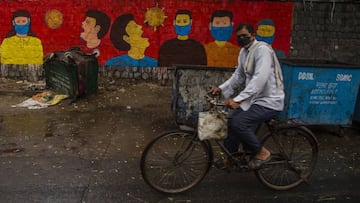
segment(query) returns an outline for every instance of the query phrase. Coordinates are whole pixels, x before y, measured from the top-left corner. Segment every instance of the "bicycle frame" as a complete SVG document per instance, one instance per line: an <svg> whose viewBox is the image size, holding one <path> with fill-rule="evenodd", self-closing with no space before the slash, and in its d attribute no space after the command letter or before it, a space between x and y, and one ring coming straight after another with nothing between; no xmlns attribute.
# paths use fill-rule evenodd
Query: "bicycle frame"
<svg viewBox="0 0 360 203"><path fill-rule="evenodd" d="M271 161L266 163L260 168L253 170L248 167L248 161L251 160L251 153L243 152L232 154L224 147L223 139L200 140L197 129L191 128L182 128L164 132L155 137L145 148L141 156L141 166L142 175L146 183L156 190L162 192L173 194L183 192L190 189L200 183L212 166L228 171L245 172L253 171L262 184L272 189L279 190L287 190L295 187L308 180L316 164L318 151L318 143L316 138L309 129L297 122L292 122L292 120L280 121L275 121L271 120L263 123L256 128L255 132L258 137L261 127L265 123L269 131L265 135L261 140L263 146L270 150L272 155ZM224 105L216 103L211 103L210 107L216 110L221 111L219 107ZM229 160L225 165L223 161L225 157ZM219 150L219 157L216 155Z"/></svg>

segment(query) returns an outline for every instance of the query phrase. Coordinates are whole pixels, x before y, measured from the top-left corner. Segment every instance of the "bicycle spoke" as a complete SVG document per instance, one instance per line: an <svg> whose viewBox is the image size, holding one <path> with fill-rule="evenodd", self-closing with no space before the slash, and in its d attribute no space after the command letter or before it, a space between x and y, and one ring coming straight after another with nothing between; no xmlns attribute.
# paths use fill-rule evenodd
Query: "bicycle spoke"
<svg viewBox="0 0 360 203"><path fill-rule="evenodd" d="M289 158L287 157L289 157L285 151L284 148L285 148L284 146L278 138L277 136L273 136L271 137L275 144L276 146L277 144L276 149L279 150L280 153L283 158L288 160Z"/></svg>
<svg viewBox="0 0 360 203"><path fill-rule="evenodd" d="M195 139L194 135L186 132L178 131L176 132L164 133L146 147L142 155L141 166L142 174L145 181L152 187L157 190L168 193L178 193L189 189L199 183L208 171L211 162L208 150L205 144Z"/></svg>
<svg viewBox="0 0 360 203"><path fill-rule="evenodd" d="M267 135L264 142L264 146L270 150L272 154L272 160L261 167L256 173L261 182L274 189L280 190L284 190L292 188L307 180L315 166L317 153L317 143L310 132L302 127L288 127L290 128L279 129L276 133Z"/></svg>

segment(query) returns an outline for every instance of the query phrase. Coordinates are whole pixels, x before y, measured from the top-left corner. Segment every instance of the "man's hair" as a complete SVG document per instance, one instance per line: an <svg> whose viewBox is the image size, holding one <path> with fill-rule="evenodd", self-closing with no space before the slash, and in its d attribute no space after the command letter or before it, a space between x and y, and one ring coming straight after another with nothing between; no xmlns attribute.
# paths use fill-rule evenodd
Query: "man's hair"
<svg viewBox="0 0 360 203"><path fill-rule="evenodd" d="M96 19L96 25L98 25L100 26L100 30L97 35L99 39L100 39L105 36L109 29L110 25L110 17L106 14L100 11L96 10L89 10L86 13L86 15L87 17L91 17Z"/></svg>
<svg viewBox="0 0 360 203"><path fill-rule="evenodd" d="M131 14L124 14L119 16L115 19L110 32L110 38L114 46L119 50L123 51L127 51L131 48L129 44L125 41L124 41L123 37L124 35L129 36L126 32L126 27L130 21L134 20L134 16Z"/></svg>
<svg viewBox="0 0 360 203"><path fill-rule="evenodd" d="M235 32L237 32L242 29L244 28L248 30L249 32L249 33L253 34L254 33L254 29L252 25L248 23L240 23L237 27Z"/></svg>
<svg viewBox="0 0 360 203"><path fill-rule="evenodd" d="M211 22L212 22L215 17L229 17L231 22L233 21L233 13L231 11L225 10L215 10L212 14L210 23Z"/></svg>
<svg viewBox="0 0 360 203"><path fill-rule="evenodd" d="M175 15L175 20L177 15L185 14L189 16L191 20L192 18L192 12L188 10L178 10Z"/></svg>

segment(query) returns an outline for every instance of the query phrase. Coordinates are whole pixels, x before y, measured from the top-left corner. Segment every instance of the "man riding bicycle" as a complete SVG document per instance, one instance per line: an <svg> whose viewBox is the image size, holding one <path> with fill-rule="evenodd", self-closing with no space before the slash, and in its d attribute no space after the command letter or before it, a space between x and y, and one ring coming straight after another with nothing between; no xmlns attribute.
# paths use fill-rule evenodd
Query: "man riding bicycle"
<svg viewBox="0 0 360 203"><path fill-rule="evenodd" d="M271 152L263 146L257 138L252 127L277 116L284 106L284 94L281 68L274 51L270 45L264 42L256 41L253 26L246 23L242 23L236 28L236 32L238 44L242 47L238 57L238 65L235 71L230 78L218 87L213 87L210 91L214 94L222 93L225 98L225 104L235 110L228 122L228 136L224 141L224 145L230 153L237 153L241 142L245 152L255 154L249 163L249 167L253 169L257 169L263 164L271 160ZM245 83L245 88L235 97L231 98L235 89L240 87Z"/></svg>

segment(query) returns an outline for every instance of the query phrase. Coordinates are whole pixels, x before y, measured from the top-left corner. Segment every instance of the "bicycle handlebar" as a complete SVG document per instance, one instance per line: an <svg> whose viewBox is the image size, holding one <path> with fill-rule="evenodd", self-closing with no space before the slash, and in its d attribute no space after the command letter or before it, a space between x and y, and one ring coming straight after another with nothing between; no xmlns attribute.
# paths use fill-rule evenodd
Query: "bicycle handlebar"
<svg viewBox="0 0 360 203"><path fill-rule="evenodd" d="M207 92L207 94L205 96L206 99L210 104L221 107L225 106L224 102L219 102L219 99L215 96L217 95L212 94L211 92Z"/></svg>

